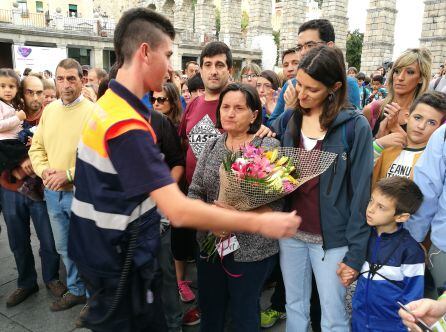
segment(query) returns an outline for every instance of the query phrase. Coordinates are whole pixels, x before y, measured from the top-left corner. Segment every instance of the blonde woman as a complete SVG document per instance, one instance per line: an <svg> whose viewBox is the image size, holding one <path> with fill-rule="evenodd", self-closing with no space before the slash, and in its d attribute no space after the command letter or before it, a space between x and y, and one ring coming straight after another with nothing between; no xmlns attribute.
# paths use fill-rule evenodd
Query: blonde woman
<svg viewBox="0 0 446 332"><path fill-rule="evenodd" d="M405 142L405 129L409 114L409 110L414 100L426 91L428 87L430 79L432 65L431 54L426 48L415 48L407 50L400 55L389 72L387 78L388 95L385 99L375 101L368 105L364 109L364 114L368 120L371 126L373 135L376 139L376 143L382 148L393 146L404 146Z"/></svg>

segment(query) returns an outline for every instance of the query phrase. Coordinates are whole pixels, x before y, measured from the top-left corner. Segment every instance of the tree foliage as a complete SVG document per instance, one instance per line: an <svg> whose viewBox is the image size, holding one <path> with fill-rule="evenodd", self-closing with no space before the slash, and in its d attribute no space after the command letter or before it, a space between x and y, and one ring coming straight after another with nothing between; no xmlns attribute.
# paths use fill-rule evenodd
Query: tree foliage
<svg viewBox="0 0 446 332"><path fill-rule="evenodd" d="M220 11L218 8L215 8L215 18L216 34L217 39L219 36L221 24Z"/></svg>
<svg viewBox="0 0 446 332"><path fill-rule="evenodd" d="M280 30L278 31L274 31L272 32L277 51L276 54L276 58L275 65L278 65L279 59L280 41Z"/></svg>
<svg viewBox="0 0 446 332"><path fill-rule="evenodd" d="M360 71L362 47L363 45L364 34L359 32L360 31L356 30L348 33L346 47L346 60L349 67L356 67Z"/></svg>
<svg viewBox="0 0 446 332"><path fill-rule="evenodd" d="M242 32L245 32L247 30L249 23L249 16L247 12L245 11L242 12L241 23L241 28Z"/></svg>

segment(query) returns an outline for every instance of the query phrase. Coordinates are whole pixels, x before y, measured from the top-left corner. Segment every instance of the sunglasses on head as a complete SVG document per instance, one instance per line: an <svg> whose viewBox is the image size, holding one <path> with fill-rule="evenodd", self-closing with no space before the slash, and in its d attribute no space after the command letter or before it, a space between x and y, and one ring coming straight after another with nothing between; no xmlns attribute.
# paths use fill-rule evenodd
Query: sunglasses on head
<svg viewBox="0 0 446 332"><path fill-rule="evenodd" d="M153 97L152 95L151 99L151 103L154 104L156 101L159 104L165 104L163 103L169 99L166 97Z"/></svg>

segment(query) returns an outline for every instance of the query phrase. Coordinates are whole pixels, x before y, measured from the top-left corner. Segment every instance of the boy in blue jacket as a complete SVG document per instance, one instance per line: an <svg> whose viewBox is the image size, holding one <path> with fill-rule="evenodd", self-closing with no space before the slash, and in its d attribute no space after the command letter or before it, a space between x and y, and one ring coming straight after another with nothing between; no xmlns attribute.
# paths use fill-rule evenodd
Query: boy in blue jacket
<svg viewBox="0 0 446 332"><path fill-rule="evenodd" d="M398 177L392 177L380 180L372 193L366 212L367 223L373 228L368 244L367 258L360 273L353 299L352 326L352 331L395 331L407 331L398 314L399 307L397 301L405 304L423 297L425 256L422 248L401 225L409 219L410 215L416 212L423 200L422 192L414 182L406 178ZM340 275L341 281L348 280L351 276L346 272Z"/></svg>

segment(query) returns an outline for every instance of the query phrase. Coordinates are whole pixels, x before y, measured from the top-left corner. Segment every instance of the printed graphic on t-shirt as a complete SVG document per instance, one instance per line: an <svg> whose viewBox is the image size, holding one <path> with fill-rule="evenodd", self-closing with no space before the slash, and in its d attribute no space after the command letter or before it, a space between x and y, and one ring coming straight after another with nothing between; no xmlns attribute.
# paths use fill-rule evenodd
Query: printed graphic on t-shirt
<svg viewBox="0 0 446 332"><path fill-rule="evenodd" d="M220 132L216 129L214 124L209 116L210 115L205 115L191 130L188 135L189 144L196 158L198 159L206 144L212 138L220 136Z"/></svg>
<svg viewBox="0 0 446 332"><path fill-rule="evenodd" d="M400 154L394 161L389 168L387 172L387 177L398 176L405 177L409 178L413 167L414 157L418 154L424 152L419 150L415 151L403 150Z"/></svg>

